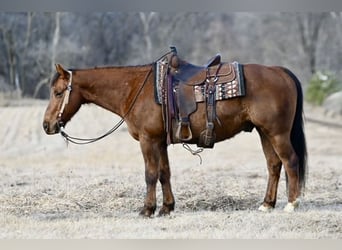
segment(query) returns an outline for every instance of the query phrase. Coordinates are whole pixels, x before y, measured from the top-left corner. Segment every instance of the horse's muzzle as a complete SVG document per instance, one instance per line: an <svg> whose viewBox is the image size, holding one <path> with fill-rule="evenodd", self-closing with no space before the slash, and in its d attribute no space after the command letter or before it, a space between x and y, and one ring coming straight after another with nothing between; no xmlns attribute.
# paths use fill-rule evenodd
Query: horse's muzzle
<svg viewBox="0 0 342 250"><path fill-rule="evenodd" d="M60 124L57 122L53 124L48 123L50 122L44 121L43 124L43 128L46 134L51 135L56 134L60 132Z"/></svg>

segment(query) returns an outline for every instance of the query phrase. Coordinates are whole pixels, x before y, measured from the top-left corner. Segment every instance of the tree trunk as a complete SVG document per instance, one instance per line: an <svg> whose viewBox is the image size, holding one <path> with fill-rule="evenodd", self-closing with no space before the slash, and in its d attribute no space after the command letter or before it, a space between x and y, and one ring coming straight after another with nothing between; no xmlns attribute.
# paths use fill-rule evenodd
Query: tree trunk
<svg viewBox="0 0 342 250"><path fill-rule="evenodd" d="M302 13L297 15L298 26L301 40L302 44L303 50L309 62L310 71L313 75L317 70L316 59L317 45L318 43L320 30L325 19L328 15L328 13L310 13L304 14Z"/></svg>
<svg viewBox="0 0 342 250"><path fill-rule="evenodd" d="M141 12L139 13L143 28L143 32L146 48L146 60L148 61L152 60L152 42L150 34L150 23L155 14L156 13L152 12L148 14Z"/></svg>
<svg viewBox="0 0 342 250"><path fill-rule="evenodd" d="M33 95L34 98L37 98L38 94L40 90L44 85L48 84L48 80L52 78L55 73L56 72L55 67L57 52L57 46L59 41L60 35L60 17L61 13L60 12L56 12L55 15L55 27L54 34L52 39L51 50L51 54L50 71L47 76L40 80L38 84L36 86Z"/></svg>

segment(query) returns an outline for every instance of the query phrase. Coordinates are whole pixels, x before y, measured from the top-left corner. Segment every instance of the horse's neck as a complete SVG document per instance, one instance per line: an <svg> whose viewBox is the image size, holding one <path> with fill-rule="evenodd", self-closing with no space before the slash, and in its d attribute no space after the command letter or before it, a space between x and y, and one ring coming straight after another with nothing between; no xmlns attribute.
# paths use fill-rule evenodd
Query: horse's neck
<svg viewBox="0 0 342 250"><path fill-rule="evenodd" d="M93 103L117 114L123 116L127 108L127 103L136 90L137 90L144 79L144 75L148 70L132 67L112 67L114 68L94 69L77 71L74 80L79 85L82 97L84 98L87 103Z"/></svg>

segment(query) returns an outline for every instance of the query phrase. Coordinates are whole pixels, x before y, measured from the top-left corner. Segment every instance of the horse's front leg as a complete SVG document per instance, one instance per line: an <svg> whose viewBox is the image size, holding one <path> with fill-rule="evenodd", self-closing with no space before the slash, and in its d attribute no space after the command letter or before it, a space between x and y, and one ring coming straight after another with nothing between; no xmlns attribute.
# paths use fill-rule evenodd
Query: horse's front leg
<svg viewBox="0 0 342 250"><path fill-rule="evenodd" d="M156 207L156 186L159 176L159 166L160 154L159 145L158 141L148 138L144 138L140 140L141 151L143 155L145 166L145 174L146 190L146 194L143 208L140 213L141 216L149 217L154 214Z"/></svg>
<svg viewBox="0 0 342 250"><path fill-rule="evenodd" d="M170 181L170 174L166 143L159 139L154 139L146 137L140 140L140 144L144 159L145 165L145 178L147 190L143 210L139 213L143 216L149 217L154 214L156 207L156 185L159 178L162 187L163 195L163 205L160 210L159 215L165 215L170 213L174 208L174 197L172 193Z"/></svg>
<svg viewBox="0 0 342 250"><path fill-rule="evenodd" d="M172 192L170 180L171 176L170 172L168 156L166 143L165 143L160 146L160 157L159 161L160 173L159 179L162 186L163 198L163 205L161 208L159 212L159 216L167 215L171 213L170 212L174 210L175 200L174 202L174 197Z"/></svg>

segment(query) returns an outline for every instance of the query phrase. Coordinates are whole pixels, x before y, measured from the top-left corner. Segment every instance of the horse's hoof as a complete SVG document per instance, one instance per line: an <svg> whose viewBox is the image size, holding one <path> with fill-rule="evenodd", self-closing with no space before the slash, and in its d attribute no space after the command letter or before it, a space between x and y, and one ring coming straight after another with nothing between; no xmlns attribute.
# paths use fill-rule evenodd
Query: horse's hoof
<svg viewBox="0 0 342 250"><path fill-rule="evenodd" d="M296 200L293 202L286 203L288 204L284 207L284 211L287 212L294 212L295 209L298 208L299 204L299 200Z"/></svg>
<svg viewBox="0 0 342 250"><path fill-rule="evenodd" d="M263 203L258 209L259 211L264 212L271 212L273 209L273 207L269 206L265 206Z"/></svg>
<svg viewBox="0 0 342 250"><path fill-rule="evenodd" d="M149 218L154 214L155 210L155 206L153 209L153 207L151 208L145 207L140 211L139 215L146 218Z"/></svg>
<svg viewBox="0 0 342 250"><path fill-rule="evenodd" d="M174 209L174 202L173 204L167 205L164 204L160 210L158 216L163 216L170 215L171 211L175 210Z"/></svg>
<svg viewBox="0 0 342 250"><path fill-rule="evenodd" d="M161 217L165 216L170 215L170 210L166 209L167 208L164 208L160 209L160 210L158 214L159 217Z"/></svg>

